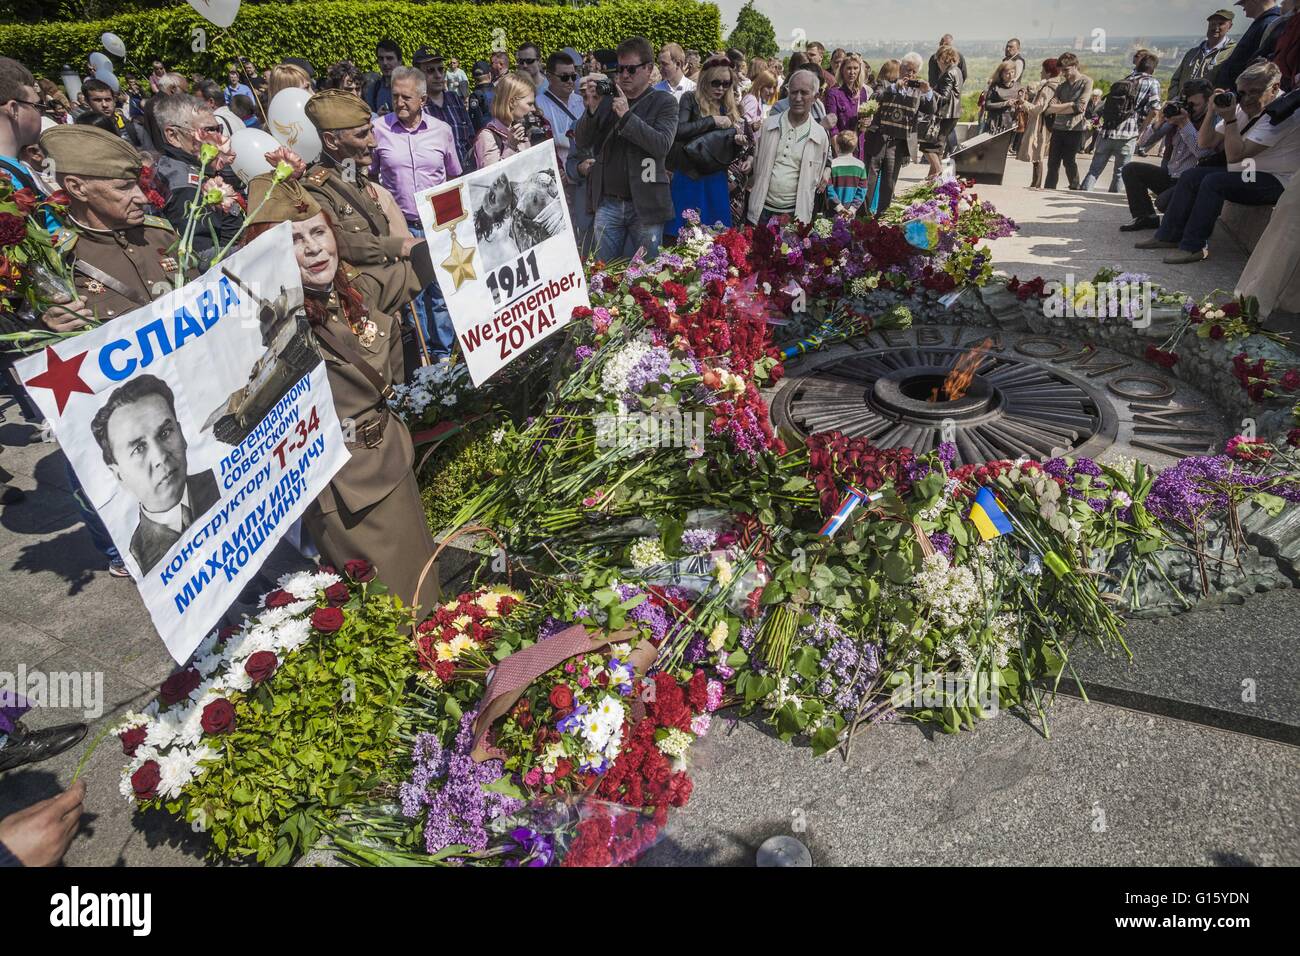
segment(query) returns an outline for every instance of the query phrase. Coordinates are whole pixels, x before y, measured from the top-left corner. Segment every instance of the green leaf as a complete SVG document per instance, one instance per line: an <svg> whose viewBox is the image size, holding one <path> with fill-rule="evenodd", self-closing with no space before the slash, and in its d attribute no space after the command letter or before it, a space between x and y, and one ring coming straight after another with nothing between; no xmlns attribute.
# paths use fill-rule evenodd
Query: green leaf
<svg viewBox="0 0 1300 956"><path fill-rule="evenodd" d="M486 791L500 794L518 799L525 799L526 795L517 785L513 783L510 776L505 775L490 783L482 785L482 789Z"/></svg>

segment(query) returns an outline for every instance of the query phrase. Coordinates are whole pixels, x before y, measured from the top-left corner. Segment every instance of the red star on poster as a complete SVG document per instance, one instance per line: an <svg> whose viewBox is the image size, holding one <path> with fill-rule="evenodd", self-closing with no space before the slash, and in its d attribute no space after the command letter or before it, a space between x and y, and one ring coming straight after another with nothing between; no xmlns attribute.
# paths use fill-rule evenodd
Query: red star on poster
<svg viewBox="0 0 1300 956"><path fill-rule="evenodd" d="M45 351L48 370L27 380L25 384L29 388L34 386L48 389L53 392L59 415L63 411L72 392L81 392L87 394L94 394L92 390L80 377L79 369L87 353L82 352L65 361L48 345Z"/></svg>

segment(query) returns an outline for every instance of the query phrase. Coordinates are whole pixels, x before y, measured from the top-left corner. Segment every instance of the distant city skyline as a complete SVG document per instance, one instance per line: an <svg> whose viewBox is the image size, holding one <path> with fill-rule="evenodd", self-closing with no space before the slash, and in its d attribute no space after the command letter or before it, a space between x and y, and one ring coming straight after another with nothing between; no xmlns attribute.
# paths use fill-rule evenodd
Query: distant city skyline
<svg viewBox="0 0 1300 956"><path fill-rule="evenodd" d="M1154 0L1148 3L1120 0L981 0L966 4L940 0L755 0L755 7L772 20L779 46L788 50L796 30L803 30L808 39L822 40L829 49L871 39L909 41L932 37L932 46L943 33L952 33L959 49L963 40L977 42L1003 40L1009 37L1073 40L1078 35L1090 40L1094 30L1105 30L1108 37L1189 37L1204 34L1205 18L1216 9L1232 6L1231 0ZM729 33L745 0L715 0L722 13L724 38ZM1242 34L1250 22L1238 7L1231 35ZM888 26L872 28L883 21Z"/></svg>

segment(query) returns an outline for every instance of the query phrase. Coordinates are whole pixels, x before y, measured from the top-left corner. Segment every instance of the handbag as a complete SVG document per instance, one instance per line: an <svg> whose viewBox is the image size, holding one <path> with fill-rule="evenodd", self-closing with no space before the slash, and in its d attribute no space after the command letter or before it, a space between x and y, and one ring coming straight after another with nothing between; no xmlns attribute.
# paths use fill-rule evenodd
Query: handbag
<svg viewBox="0 0 1300 956"><path fill-rule="evenodd" d="M916 120L916 131L918 143L933 144L938 142L940 137L940 118L936 113L918 112Z"/></svg>
<svg viewBox="0 0 1300 956"><path fill-rule="evenodd" d="M735 140L737 130L729 127L716 129L702 134L687 142L683 148L683 153L697 178L712 174L728 168L735 160L740 149Z"/></svg>

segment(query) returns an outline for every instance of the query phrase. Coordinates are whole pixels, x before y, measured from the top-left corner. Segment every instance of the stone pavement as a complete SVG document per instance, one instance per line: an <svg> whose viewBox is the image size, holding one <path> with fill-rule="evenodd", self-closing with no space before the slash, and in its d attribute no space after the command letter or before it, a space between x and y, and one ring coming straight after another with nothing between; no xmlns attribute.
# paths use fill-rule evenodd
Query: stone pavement
<svg viewBox="0 0 1300 956"><path fill-rule="evenodd" d="M909 724L883 726L858 736L851 763L779 742L754 721L721 722L697 749L695 793L646 862L650 864L749 864L763 838L798 828L818 864L1170 864L1247 865L1299 863L1300 749L1269 740L1063 696L1050 711L1050 740L1020 716L1004 714L959 737L932 736ZM70 500L61 454L20 417L13 402L0 398L0 460L29 498L0 512L0 672L43 671L102 673L105 703L85 743L55 759L0 776L0 817L66 787L95 737L124 711L145 705L172 666L130 581L109 578ZM1295 710L1294 664L1300 639L1300 590L1254 597L1247 605L1132 626L1137 661L1131 666L1097 662L1099 676L1137 693L1195 697L1225 709L1245 678L1257 679L1261 715L1274 720ZM1021 224L1022 234L996 243L998 267L1024 277L1090 277L1101 264L1149 272L1157 281L1198 293L1230 287L1245 258L1229 242L1202 266L1165 267L1154 253L1134 252L1115 230L1128 216L1122 202L1109 195L1027 191L1028 166L1012 161L1007 186L980 188L980 193ZM66 858L73 865L176 865L201 863L202 842L185 827L165 819L139 820L117 790L123 756L115 738L106 737L85 765L87 822ZM81 718L78 710L37 710L27 720L34 728ZM1249 636L1249 655L1239 659L1231 634Z"/></svg>

